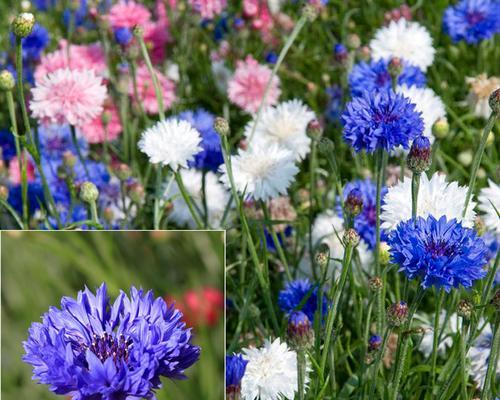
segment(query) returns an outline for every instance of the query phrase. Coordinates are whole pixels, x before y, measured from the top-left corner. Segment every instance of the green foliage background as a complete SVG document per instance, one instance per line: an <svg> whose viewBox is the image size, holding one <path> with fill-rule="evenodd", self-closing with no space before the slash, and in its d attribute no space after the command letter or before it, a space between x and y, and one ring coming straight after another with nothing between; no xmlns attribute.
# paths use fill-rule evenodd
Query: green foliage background
<svg viewBox="0 0 500 400"><path fill-rule="evenodd" d="M23 354L22 342L26 339L29 326L52 306L59 306L62 295L73 297L86 285L92 290L105 281L112 299L123 289L127 291L131 285L154 290L155 296L181 296L184 291L209 285L223 290L224 242L224 232L51 232L2 233L2 294L2 391L2 400L36 399L46 400L63 398L51 393L45 385L39 385L31 380L31 367L20 360ZM187 372L189 379L185 381L163 381L163 388L158 391L157 400L178 399L196 399L219 400L223 397L224 338L222 317L216 327L195 329L195 341L202 349L200 361Z"/></svg>

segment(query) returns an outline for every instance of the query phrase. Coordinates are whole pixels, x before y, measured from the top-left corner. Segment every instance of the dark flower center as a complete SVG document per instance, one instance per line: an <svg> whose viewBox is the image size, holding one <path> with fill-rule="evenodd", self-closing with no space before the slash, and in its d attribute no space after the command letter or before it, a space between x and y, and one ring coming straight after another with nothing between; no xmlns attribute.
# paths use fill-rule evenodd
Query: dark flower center
<svg viewBox="0 0 500 400"><path fill-rule="evenodd" d="M431 255L434 258L442 257L443 256L450 257L454 256L456 252L456 248L454 246L450 246L449 244L442 241L438 241L440 242L431 242L426 245L426 249Z"/></svg>
<svg viewBox="0 0 500 400"><path fill-rule="evenodd" d="M378 87L384 87L391 81L391 77L389 73L385 71L378 74L377 73L376 79L375 81Z"/></svg>
<svg viewBox="0 0 500 400"><path fill-rule="evenodd" d="M484 16L481 12L475 11L473 12L471 12L467 13L466 19L467 21L470 25L474 25L484 20L485 17Z"/></svg>
<svg viewBox="0 0 500 400"><path fill-rule="evenodd" d="M93 336L93 341L89 349L103 362L112 356L114 362L116 363L121 360L127 363L129 356L129 350L132 344L132 340L126 340L122 334L117 338L106 332L99 336L95 334Z"/></svg>

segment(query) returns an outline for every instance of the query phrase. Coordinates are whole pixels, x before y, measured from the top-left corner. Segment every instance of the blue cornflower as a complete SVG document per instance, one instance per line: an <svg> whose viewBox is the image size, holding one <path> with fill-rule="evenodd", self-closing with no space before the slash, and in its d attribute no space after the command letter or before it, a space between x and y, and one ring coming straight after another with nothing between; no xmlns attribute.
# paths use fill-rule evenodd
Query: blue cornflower
<svg viewBox="0 0 500 400"><path fill-rule="evenodd" d="M343 98L344 96L342 87L338 85L334 85L326 89L326 93L328 97L328 102L325 111L325 117L331 122L337 122L341 116L343 104Z"/></svg>
<svg viewBox="0 0 500 400"><path fill-rule="evenodd" d="M278 303L282 311L288 314L294 311L301 311L306 314L310 321L314 321L314 315L317 309L318 297L318 286L310 283L308 279L297 279L286 284L284 289L280 291L278 298ZM322 311L323 316L327 315L328 307L328 303L325 295L323 298ZM300 309L299 306L306 297L308 298Z"/></svg>
<svg viewBox="0 0 500 400"><path fill-rule="evenodd" d="M49 125L47 126L42 126L38 127L38 133L39 147L42 158L53 160L60 160L63 155L66 151L70 151L74 154L78 154L73 141L69 125ZM81 154L85 157L87 156L89 147L87 141L82 137L77 139Z"/></svg>
<svg viewBox="0 0 500 400"><path fill-rule="evenodd" d="M192 334L182 321L182 313L172 306L168 306L162 298L154 299L152 291L146 293L132 286L129 297L123 290L112 304L109 299L106 286L102 284L95 295L88 289L79 292L77 298L62 297L60 309L53 307L43 316L42 323L36 322L30 327L28 340L24 342L25 353L23 360L33 366L33 379L50 386L52 392L62 395L70 395L78 399L153 399L155 390L161 387L160 376L175 379L185 378L184 371L199 359L200 348L191 344Z"/></svg>
<svg viewBox="0 0 500 400"><path fill-rule="evenodd" d="M443 17L443 29L451 38L455 42L463 40L470 44L474 44L491 37L500 31L500 2L496 0L463 0L454 6L449 6L445 11Z"/></svg>
<svg viewBox="0 0 500 400"><path fill-rule="evenodd" d="M363 205L360 213L354 217L354 228L363 240L368 245L369 249L373 249L376 244L376 237L375 233L376 223L376 184L370 179L368 178L364 180L356 180L346 184L343 191L344 195L344 201L346 201L349 194L352 190L357 189L356 193L360 196ZM383 198L387 192L387 188L383 185L381 193L382 205L383 203ZM342 215L342 208L338 206L339 214ZM385 237L384 232L381 232L382 241Z"/></svg>
<svg viewBox="0 0 500 400"><path fill-rule="evenodd" d="M424 125L421 113L416 111L415 105L401 94L397 94L390 90L382 90L378 91L364 91L362 95L353 99L347 106L341 118L344 127L343 132L344 140L358 152L364 150L368 153L372 153L379 149L391 151L399 145L406 149L414 138L422 134Z"/></svg>
<svg viewBox="0 0 500 400"><path fill-rule="evenodd" d="M70 211L69 207L59 207L58 212L59 218L63 226L67 226L71 224L87 220L89 219L88 211L87 211L86 207L80 204L73 205L70 215ZM59 229L58 223L56 218L49 216L48 221L52 229ZM85 229L87 228L86 224L78 227L80 229ZM41 228L47 228L44 221L41 224Z"/></svg>
<svg viewBox="0 0 500 400"><path fill-rule="evenodd" d="M392 86L392 78L388 70L389 60L381 59L377 61L373 60L369 62L361 61L355 65L349 75L349 86L353 97L362 95L364 90L372 91L382 89L390 89ZM426 83L426 78L422 71L417 67L403 62L403 67L402 71L398 77L398 84L410 86L425 87Z"/></svg>
<svg viewBox="0 0 500 400"><path fill-rule="evenodd" d="M215 118L214 115L203 109L200 108L194 111L186 111L179 114L179 118L188 122L200 133L202 140L200 144L203 150L194 156L194 161L189 162L189 166L194 168L216 172L223 161L220 138L213 126Z"/></svg>
<svg viewBox="0 0 500 400"><path fill-rule="evenodd" d="M29 210L29 215L33 214L36 210L40 209L40 205L45 203L44 202L43 186L38 180L28 183L28 194L27 198ZM22 196L22 186L20 184L9 187L9 193L8 202L14 209L17 213L21 215L23 211Z"/></svg>
<svg viewBox="0 0 500 400"><path fill-rule="evenodd" d="M0 145L2 157L1 158L7 162L11 160L16 154L15 142L14 137L11 131L7 129L0 129Z"/></svg>
<svg viewBox="0 0 500 400"><path fill-rule="evenodd" d="M226 356L226 393L240 393L241 387L241 381L245 372L246 366L248 361L244 359L241 354L235 354L231 356Z"/></svg>
<svg viewBox="0 0 500 400"><path fill-rule="evenodd" d="M267 228L264 228L264 233L266 241L266 247L269 252L273 252L273 253L277 251L272 235ZM284 241L285 240L291 236L293 232L293 227L289 225L288 224L282 232L277 232L277 237L280 244L283 245Z"/></svg>
<svg viewBox="0 0 500 400"><path fill-rule="evenodd" d="M59 0L32 0L32 2L38 10L42 11L46 11L50 8L51 8L55 7L58 1Z"/></svg>
<svg viewBox="0 0 500 400"><path fill-rule="evenodd" d="M35 23L32 31L27 37L22 39L23 51L22 56L25 61L30 60L35 61L39 59L42 52L47 46L50 42L50 38L48 30L38 23ZM12 32L10 35L11 44L15 46L16 39L14 34Z"/></svg>
<svg viewBox="0 0 500 400"><path fill-rule="evenodd" d="M338 62L342 62L346 60L348 56L348 51L344 44L338 43L334 46L333 50L335 58Z"/></svg>
<svg viewBox="0 0 500 400"><path fill-rule="evenodd" d="M265 56L265 60L267 63L274 64L276 63L278 59L278 55L273 51L268 51Z"/></svg>
<svg viewBox="0 0 500 400"><path fill-rule="evenodd" d="M388 243L393 262L399 265L399 269L411 280L417 278L421 279L421 286L426 289L432 286L443 288L448 292L453 288L457 288L461 285L466 288L470 288L474 280L483 278L486 274L485 266L487 262L488 249L473 229L465 228L455 218L448 221L444 215L438 220L431 215L425 219L421 217L400 223L395 230L391 232Z"/></svg>
<svg viewBox="0 0 500 400"><path fill-rule="evenodd" d="M69 27L71 22L74 27L79 27L85 24L88 11L87 0L79 0L79 6L75 10L71 10L68 8L65 9L63 13L63 21L66 26Z"/></svg>
<svg viewBox="0 0 500 400"><path fill-rule="evenodd" d="M119 45L126 46L132 41L133 37L133 35L130 29L125 27L121 27L114 30L114 36L116 41Z"/></svg>

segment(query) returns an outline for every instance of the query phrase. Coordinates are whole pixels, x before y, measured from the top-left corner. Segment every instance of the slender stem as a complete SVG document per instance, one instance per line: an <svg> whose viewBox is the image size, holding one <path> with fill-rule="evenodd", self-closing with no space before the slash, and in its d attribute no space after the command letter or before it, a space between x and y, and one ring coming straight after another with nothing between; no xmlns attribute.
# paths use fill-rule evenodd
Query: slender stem
<svg viewBox="0 0 500 400"><path fill-rule="evenodd" d="M90 208L91 219L93 223L98 224L100 224L98 216L97 209L96 201L92 201L89 206Z"/></svg>
<svg viewBox="0 0 500 400"><path fill-rule="evenodd" d="M295 26L289 37L287 39L278 57L278 59L273 69L265 88L264 94L255 118L253 124L251 133L249 137L248 141L251 142L255 132L256 127L260 119L261 115L263 109L266 104L266 101L272 82L276 75L287 53L303 27L307 21L307 15L303 14Z"/></svg>
<svg viewBox="0 0 500 400"><path fill-rule="evenodd" d="M160 204L161 198L162 172L162 168L159 164L155 166L156 172L156 177L155 190L153 218L154 226L154 230L159 230L160 226Z"/></svg>
<svg viewBox="0 0 500 400"><path fill-rule="evenodd" d="M316 264L314 261L314 253L312 235L312 231L314 212L314 201L315 197L314 195L316 183L315 178L316 155L317 149L316 140L312 138L311 147L311 151L309 169L309 181L310 185L309 192L309 224L308 228L309 230L309 256L312 269L314 277L316 278Z"/></svg>
<svg viewBox="0 0 500 400"><path fill-rule="evenodd" d="M464 320L462 323L462 332L459 332L460 350L460 354L461 376L461 387L462 397L464 400L468 400L467 389L468 373L467 369L466 352L465 339L467 335L467 325Z"/></svg>
<svg viewBox="0 0 500 400"><path fill-rule="evenodd" d="M323 350L320 367L321 369L321 373L324 378L324 372L326 365L328 353L333 332L334 324L336 318L338 314L340 305L339 302L345 285L349 270L352 256L354 248L353 248L352 244L348 243L345 248L342 265L342 272L338 284L335 286L332 278L332 285L330 289L330 298L332 302L327 316L327 322L325 332L325 338Z"/></svg>
<svg viewBox="0 0 500 400"><path fill-rule="evenodd" d="M466 215L467 209L474 187L476 179L478 169L480 165L486 144L487 138L493 127L497 116L495 112L492 112L490 115L482 134L479 146L475 154L472 167L469 183L463 210L462 214L463 218Z"/></svg>
<svg viewBox="0 0 500 400"><path fill-rule="evenodd" d="M185 188L181 174L177 171L174 171L175 179L181 194L185 202L198 229L202 229L204 226L197 211L195 209L190 196Z"/></svg>
<svg viewBox="0 0 500 400"><path fill-rule="evenodd" d="M435 387L435 381L437 358L438 353L439 331L439 325L441 305L444 298L444 292L441 287L437 296L437 300L435 309L433 331L433 343L431 365L431 379L432 383L431 390Z"/></svg>
<svg viewBox="0 0 500 400"><path fill-rule="evenodd" d="M29 139L31 143L33 143L32 139L31 128L29 118L27 111L23 85L23 72L22 49L22 42L21 38L17 37L16 40L16 59L17 81L17 88L19 99L20 106L22 113L23 120L26 134Z"/></svg>
<svg viewBox="0 0 500 400"><path fill-rule="evenodd" d="M375 362L373 366L373 375L371 381L372 381L370 389L369 399L374 399L374 395L375 391L377 375L382 358L385 352L385 350L391 331L392 331L390 327L387 327L383 338L382 344L377 354L377 356Z"/></svg>
<svg viewBox="0 0 500 400"><path fill-rule="evenodd" d="M298 384L298 396L299 400L304 400L305 396L305 385L306 363L306 358L305 351L302 349L298 349L297 354L297 362Z"/></svg>
<svg viewBox="0 0 500 400"><path fill-rule="evenodd" d="M87 168L85 159L84 158L79 145L75 127L76 126L70 125L71 135L72 141L76 151L77 155L78 158L84 169L86 176L87 179L91 179Z"/></svg>
<svg viewBox="0 0 500 400"><path fill-rule="evenodd" d="M412 200L412 219L415 220L417 215L418 194L420 181L420 175L422 174L414 172L412 176L411 188Z"/></svg>
<svg viewBox="0 0 500 400"><path fill-rule="evenodd" d="M486 375L485 381L481 396L481 400L494 400L494 390L495 382L493 378L496 373L497 360L498 360L500 348L500 313L498 310L495 317L496 321L494 329L494 334L490 351L489 360Z"/></svg>

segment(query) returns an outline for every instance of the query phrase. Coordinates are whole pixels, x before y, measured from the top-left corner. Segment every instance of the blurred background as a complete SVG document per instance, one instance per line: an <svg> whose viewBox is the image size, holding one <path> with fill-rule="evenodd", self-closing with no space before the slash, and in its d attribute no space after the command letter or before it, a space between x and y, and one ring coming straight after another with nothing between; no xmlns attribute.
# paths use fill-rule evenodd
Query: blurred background
<svg viewBox="0 0 500 400"><path fill-rule="evenodd" d="M163 388L157 392L157 400L178 399L196 399L219 400L223 398L224 338L223 306L224 264L224 232L38 232L1 233L1 276L2 318L1 353L2 361L2 400L35 399L39 400L64 398L51 393L48 388L31 380L31 366L22 362L21 358L24 353L22 343L27 337L29 326L52 306L59 307L61 296L76 297L78 291L86 285L93 291L103 282L107 283L110 299L114 299L121 289L128 291L131 285L145 289L153 289L156 297L160 296L169 301L175 300L177 305L185 314L186 323L194 328L196 344L202 347L200 360L186 372L190 379L183 381L163 380Z"/></svg>

